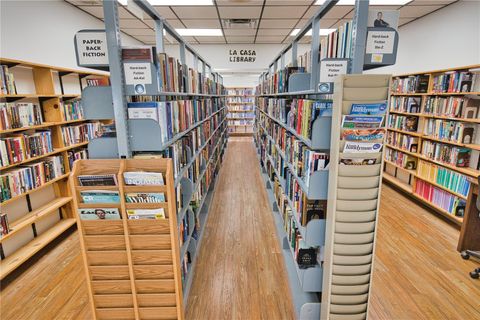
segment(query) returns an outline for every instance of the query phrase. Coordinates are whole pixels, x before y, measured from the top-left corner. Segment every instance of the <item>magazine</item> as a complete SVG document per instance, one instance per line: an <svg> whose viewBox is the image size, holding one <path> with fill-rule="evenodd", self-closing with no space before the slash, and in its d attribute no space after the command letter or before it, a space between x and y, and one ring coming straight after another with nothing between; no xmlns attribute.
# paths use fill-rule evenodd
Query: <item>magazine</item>
<svg viewBox="0 0 480 320"><path fill-rule="evenodd" d="M84 203L116 203L120 202L119 193L118 191L96 190L89 190L87 191L81 191L80 194Z"/></svg>
<svg viewBox="0 0 480 320"><path fill-rule="evenodd" d="M79 209L80 216L81 220L116 220L121 219L118 208L95 208L93 209Z"/></svg>
<svg viewBox="0 0 480 320"><path fill-rule="evenodd" d="M342 128L353 129L372 129L381 128L383 121L384 116L376 116L354 115L344 115L342 119Z"/></svg>
<svg viewBox="0 0 480 320"><path fill-rule="evenodd" d="M340 160L340 164L347 165L372 165L376 164L376 159L374 158L344 158Z"/></svg>
<svg viewBox="0 0 480 320"><path fill-rule="evenodd" d="M387 102L385 101L380 103L358 104L352 104L350 114L353 115L382 115L386 113L387 107Z"/></svg>
<svg viewBox="0 0 480 320"><path fill-rule="evenodd" d="M353 141L368 141L383 140L385 136L385 129L371 129L357 130L347 129L342 132L341 137L342 140Z"/></svg>
<svg viewBox="0 0 480 320"><path fill-rule="evenodd" d="M166 218L164 209L163 208L160 208L156 209L131 209L127 210L128 219L164 219Z"/></svg>
<svg viewBox="0 0 480 320"><path fill-rule="evenodd" d="M140 171L138 172L124 172L124 178L125 184L130 185L164 185L163 174L159 172L146 172Z"/></svg>
<svg viewBox="0 0 480 320"><path fill-rule="evenodd" d="M125 197L127 203L158 203L165 202L165 197L164 193L126 193Z"/></svg>
<svg viewBox="0 0 480 320"><path fill-rule="evenodd" d="M380 152L381 149L383 145L382 143L360 142L350 142L348 140L345 144L343 151L345 153L369 153Z"/></svg>
<svg viewBox="0 0 480 320"><path fill-rule="evenodd" d="M80 186L116 186L117 184L117 178L115 174L109 174L107 175L82 175L78 176L78 179Z"/></svg>

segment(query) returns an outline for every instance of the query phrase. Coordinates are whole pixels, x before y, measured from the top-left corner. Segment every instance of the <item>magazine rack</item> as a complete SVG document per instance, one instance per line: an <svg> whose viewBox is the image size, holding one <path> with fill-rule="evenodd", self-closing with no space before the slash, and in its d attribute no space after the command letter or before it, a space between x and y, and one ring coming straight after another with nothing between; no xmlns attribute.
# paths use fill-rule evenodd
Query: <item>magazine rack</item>
<svg viewBox="0 0 480 320"><path fill-rule="evenodd" d="M78 213L76 215L92 310L95 319L183 319L182 292L177 224L173 174L173 164L171 159L116 159L114 160L82 160L76 161L69 181L75 208L118 208L121 216L120 220L81 220ZM164 186L125 186L122 173L129 171L162 172L165 182ZM119 192L120 203L108 204L86 204L81 202L80 191L86 190L107 190ZM79 186L77 176L82 175L105 175L108 174L117 174L118 186ZM165 194L166 202L160 203L125 203L125 192L161 192ZM154 209L165 208L166 219L154 220L129 220L126 216L126 209Z"/></svg>

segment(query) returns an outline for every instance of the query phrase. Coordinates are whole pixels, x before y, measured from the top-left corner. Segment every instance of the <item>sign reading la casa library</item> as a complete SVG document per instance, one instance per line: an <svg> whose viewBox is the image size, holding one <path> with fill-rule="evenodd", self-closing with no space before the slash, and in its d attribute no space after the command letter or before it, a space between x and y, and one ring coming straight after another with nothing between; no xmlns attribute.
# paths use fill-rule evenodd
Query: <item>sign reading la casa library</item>
<svg viewBox="0 0 480 320"><path fill-rule="evenodd" d="M80 30L75 36L75 48L76 52L77 64L82 67L108 67L109 65L108 53L106 36L106 32L103 30Z"/></svg>
<svg viewBox="0 0 480 320"><path fill-rule="evenodd" d="M256 59L256 51L253 49L230 49L229 52L229 62L236 63L244 63L242 62L250 63L254 63Z"/></svg>

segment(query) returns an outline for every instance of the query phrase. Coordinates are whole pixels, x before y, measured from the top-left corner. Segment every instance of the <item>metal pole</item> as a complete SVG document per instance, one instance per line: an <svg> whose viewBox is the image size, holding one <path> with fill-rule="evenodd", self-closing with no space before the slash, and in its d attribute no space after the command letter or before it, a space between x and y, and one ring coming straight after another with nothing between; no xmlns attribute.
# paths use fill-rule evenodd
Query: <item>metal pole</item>
<svg viewBox="0 0 480 320"><path fill-rule="evenodd" d="M312 54L311 68L310 89L316 92L318 90L319 76L320 69L319 62L319 57L320 35L320 18L318 17L312 21L312 33L311 50Z"/></svg>
<svg viewBox="0 0 480 320"><path fill-rule="evenodd" d="M119 22L117 1L107 0L103 0L104 17L107 41L109 59L110 77L116 129L118 148L118 153L120 158L130 158L131 154L128 136L127 113L127 106L126 95L124 87L125 80L121 52L121 43Z"/></svg>
<svg viewBox="0 0 480 320"><path fill-rule="evenodd" d="M182 65L185 65L186 63L186 53L185 44L186 43L182 42L179 44L180 50L180 61Z"/></svg>
<svg viewBox="0 0 480 320"><path fill-rule="evenodd" d="M165 52L164 41L164 34L163 36L164 30L163 21L160 19L156 19L158 20L154 20L155 25L156 47L158 53L162 53Z"/></svg>
<svg viewBox="0 0 480 320"><path fill-rule="evenodd" d="M351 54L352 61L349 73L354 74L359 74L363 73L366 46L367 30L368 20L369 0L356 0L355 7L355 16L353 22L352 36L353 42Z"/></svg>
<svg viewBox="0 0 480 320"><path fill-rule="evenodd" d="M292 42L291 52L292 54L292 65L293 67L297 67L297 55L298 43L296 40Z"/></svg>

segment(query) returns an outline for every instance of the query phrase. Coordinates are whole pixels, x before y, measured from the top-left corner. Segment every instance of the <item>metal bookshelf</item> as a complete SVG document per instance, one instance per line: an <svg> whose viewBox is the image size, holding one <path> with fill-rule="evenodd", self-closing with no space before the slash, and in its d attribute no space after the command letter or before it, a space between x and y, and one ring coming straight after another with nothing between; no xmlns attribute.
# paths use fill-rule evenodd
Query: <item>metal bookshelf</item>
<svg viewBox="0 0 480 320"><path fill-rule="evenodd" d="M298 133L284 122L268 112L268 108L264 108L261 99L293 99L297 98L315 100L332 101L337 109L342 101L352 102L342 96L331 94L338 91L336 85L342 90L344 82L334 83L333 90L327 93L320 92L320 60L313 58L310 73L295 73L288 78L288 92L274 93L257 92L256 129L255 139L257 144L260 158L262 153L261 138L272 144L275 151L284 161L284 169L290 171L309 200L328 199L327 218L316 222L310 221L306 226L302 226L297 219L297 226L302 237L309 246L319 246L323 257L321 265L309 271L299 269L286 238L283 219L273 193L273 182L269 174L276 176L281 187L285 188L285 181L268 152L268 147L265 147L265 158L261 159L262 167L277 226L277 232L287 267L289 283L298 319L365 319L367 315L368 297L371 269L363 270L361 274L368 274L365 292L352 298L346 305L351 305L356 298L362 300L359 308L338 306L338 296L332 297L331 288L338 279L337 266L332 267L335 262L334 255L338 255L337 250L340 246L333 245L338 237L335 233L335 228L346 226L336 220L334 210L345 210L345 205L354 203L341 201L341 207L337 203L337 186L337 179L344 182L344 176L355 176L350 172L341 172L338 178L338 155L331 154L338 152L340 142L338 134L332 134L340 130L341 112L336 112L333 116L317 118L312 127L312 138L309 139ZM317 172L310 177L309 185L301 178L297 176L292 164L288 163L285 154L263 125L261 119L277 124L311 149L331 153L330 170ZM394 53L381 63L372 65L366 57L367 24L369 5L369 0L356 0L353 22L353 35L348 74L360 74L365 70L394 64L398 39L398 33L395 38ZM299 41L312 29L311 57L319 57L320 32L320 20L337 4L338 0L327 0L292 40L289 44L284 47L268 66L268 71L260 75L259 82L261 83L276 72L285 68L285 56L291 54L292 65L297 67L297 48ZM364 91L371 90L375 91L376 87L388 88L388 75L366 79L377 83L365 85ZM375 220L378 201L368 201L369 206L376 204L373 213L368 211L369 227ZM291 200L286 197L293 216L299 217ZM375 230L371 232L368 240L373 243ZM348 83L353 81L358 88L362 86L355 80L344 80ZM349 286L349 278L345 277L344 285ZM352 238L358 239L354 232L344 232L352 234ZM378 172L374 172L370 175L381 174L378 164ZM363 257L365 261L370 257L369 264L373 255ZM357 96L359 102L367 99ZM354 256L349 263L355 265ZM268 172L267 167L273 168L272 172ZM388 99L387 93L382 99Z"/></svg>
<svg viewBox="0 0 480 320"><path fill-rule="evenodd" d="M181 190L175 195L182 198L176 211L179 231L183 220L187 215L190 229L185 241L181 244L179 265L184 265L188 272L183 280L183 304L185 308L193 277L198 253L208 214L208 209L215 187L216 176L220 167L226 145L227 131L225 96L222 87L216 85L224 83L221 75L212 71L211 65L192 48L157 12L146 0L132 0L144 13L154 20L156 37L156 52L164 52L164 34L167 33L179 43L181 64L186 66L186 51L190 52L194 59L194 69L198 71L200 66L202 74L215 82L215 92L211 94L163 91L160 82L154 81L157 86L147 86L144 95L151 96L160 101L195 99L211 99L213 112L163 143L160 138L163 128L156 121L149 119L127 119L127 103L130 96L137 95L125 81L123 63L121 56L122 45L119 35L118 1L103 0L103 4L111 81L111 87L93 88L85 91L82 97L84 104L86 117L90 119L103 118L114 119L116 128L116 137L102 137L92 140L88 146L91 157L96 159L129 158L136 152L161 152L189 134L189 133L214 117L218 118L217 126L212 128L210 136L206 136L202 145L194 152L187 148L187 161L174 178L174 187ZM201 199L193 203L195 193L201 186L203 178L210 169L213 173ZM199 173L195 182L186 176L186 172L193 173L193 163L199 163ZM203 152L207 147L210 151L208 160L203 156ZM200 228L195 231L195 220L200 221ZM184 259L187 252L189 255L188 264ZM212 141L214 136L217 140L214 146ZM152 63L152 71L156 68Z"/></svg>

